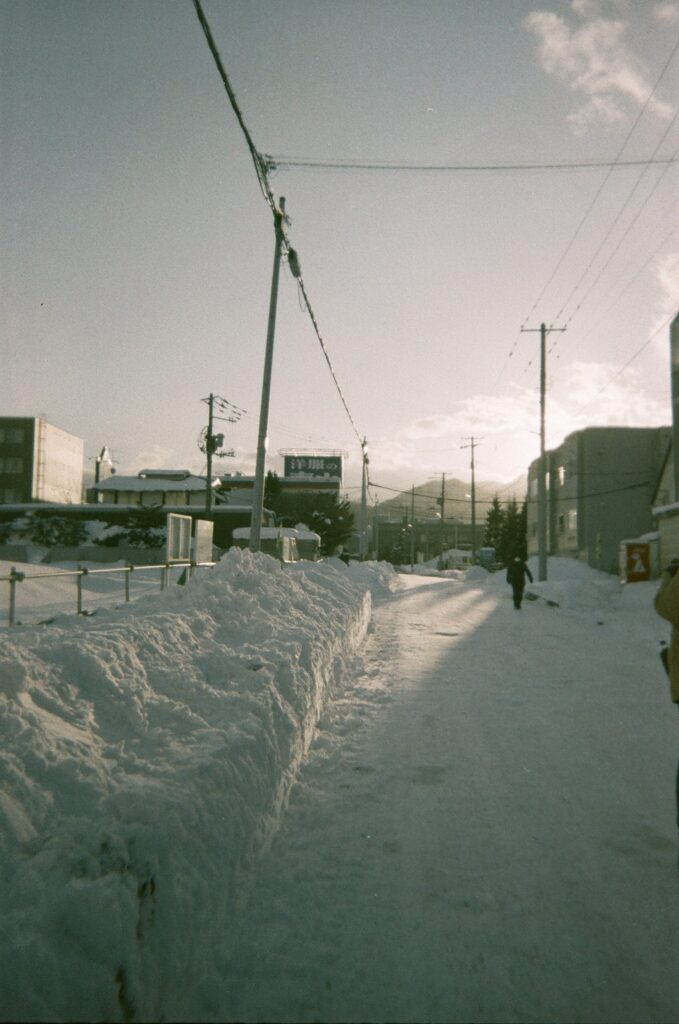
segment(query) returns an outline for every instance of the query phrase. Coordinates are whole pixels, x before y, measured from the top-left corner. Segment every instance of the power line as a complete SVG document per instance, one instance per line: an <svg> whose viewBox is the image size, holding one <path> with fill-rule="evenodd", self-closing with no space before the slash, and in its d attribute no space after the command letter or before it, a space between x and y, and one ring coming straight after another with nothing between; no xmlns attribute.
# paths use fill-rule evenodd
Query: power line
<svg viewBox="0 0 679 1024"><path fill-rule="evenodd" d="M583 281L615 229L632 199L636 191L648 170L647 166L640 174L621 207L601 242L572 290L554 319L559 320L568 305L581 286ZM663 134L656 147L656 152L664 142L679 115L679 111L677 111ZM646 205L644 201L641 210ZM656 189L654 188L650 194Z"/></svg>
<svg viewBox="0 0 679 1024"><path fill-rule="evenodd" d="M230 102L245 138L250 152L262 192L269 206L275 212L276 204L268 179L268 167L265 159L259 152L254 144L252 137L246 125L235 95L222 61L209 25L202 9L200 0L193 0L197 16L203 30L206 40L227 93Z"/></svg>
<svg viewBox="0 0 679 1024"><path fill-rule="evenodd" d="M624 293L627 292L636 279L645 271L651 262L665 246L678 229L679 225L674 224L642 265L630 276L616 293L614 297L606 308L599 315L590 326L590 330L594 328L601 320L613 307Z"/></svg>
<svg viewBox="0 0 679 1024"><path fill-rule="evenodd" d="M566 323L569 324L580 309L598 283L637 221L653 195L663 180L665 172L663 172L656 181L653 187L648 193L614 248L574 310L570 315Z"/></svg>
<svg viewBox="0 0 679 1024"><path fill-rule="evenodd" d="M575 496L552 497L550 501L564 502L595 498L626 492L643 487L651 486L653 481L647 479L638 482L604 490L591 492ZM413 494L413 490L403 490L382 485L371 481L371 486L377 489L391 492L408 498ZM435 499L435 495L414 491L415 497L421 497L431 501ZM469 504L469 499L461 498L452 498L446 495L446 502L455 502ZM492 505L496 499L477 499L477 504ZM527 505L537 504L539 499L527 497L522 501Z"/></svg>
<svg viewBox="0 0 679 1024"><path fill-rule="evenodd" d="M621 157L632 135L636 129L660 83L679 48L679 41L677 41L666 61L660 73L645 102L639 111L614 159L582 217L550 276L530 310L524 319L521 326L525 326L532 314L540 303L564 262L604 189L614 169L623 165ZM554 319L559 320L564 307ZM657 146L653 156L657 153ZM518 339L514 346L515 349Z"/></svg>
<svg viewBox="0 0 679 1024"><path fill-rule="evenodd" d="M327 170L348 170L399 172L452 173L515 172L587 170L606 168L614 169L643 166L650 164L668 164L678 162L676 157L627 160L536 163L450 164L433 164L399 163L342 160L334 161L323 161L281 156L268 155L264 157L270 169L281 169L285 168Z"/></svg>
<svg viewBox="0 0 679 1024"><path fill-rule="evenodd" d="M288 222L283 211L279 210L273 195L268 175L272 166L269 158L259 152L246 125L208 23L201 6L200 0L193 0L194 7L230 102L246 140L253 162L262 193L274 215L274 219L279 225L283 243L293 274L297 281L305 302L307 311L339 395L355 434L361 445L361 438L334 369L306 290L299 265L297 254L291 245L285 231L285 227Z"/></svg>
<svg viewBox="0 0 679 1024"><path fill-rule="evenodd" d="M574 415L578 415L590 406L638 357L665 328L666 328L676 315L676 310L659 326L647 340L624 364L595 394L587 403L577 409Z"/></svg>

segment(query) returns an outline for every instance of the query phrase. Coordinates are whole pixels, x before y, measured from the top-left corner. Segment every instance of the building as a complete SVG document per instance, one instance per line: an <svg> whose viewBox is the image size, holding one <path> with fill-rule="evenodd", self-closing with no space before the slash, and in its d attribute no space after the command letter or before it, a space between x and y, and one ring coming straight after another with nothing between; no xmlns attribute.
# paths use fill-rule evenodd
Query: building
<svg viewBox="0 0 679 1024"><path fill-rule="evenodd" d="M374 514L372 519L369 546L371 558L402 564L413 562L418 563L431 560L442 552L454 549L472 551L472 525L457 519L445 519L442 525L440 518L428 517L416 518L413 525L407 514L395 519ZM358 554L358 545L347 548L351 554ZM481 528L477 526L477 538L482 535Z"/></svg>
<svg viewBox="0 0 679 1024"><path fill-rule="evenodd" d="M337 476L288 475L276 478L282 493L330 493L339 497L340 492L341 478ZM255 481L255 475L232 474L225 474L220 477L217 494L230 502L252 504Z"/></svg>
<svg viewBox="0 0 679 1024"><path fill-rule="evenodd" d="M43 502L62 504L74 504L82 501L84 473L84 441L38 417L0 417L0 504L4 505Z"/></svg>
<svg viewBox="0 0 679 1024"><path fill-rule="evenodd" d="M95 484L92 489L97 503L131 506L156 507L162 506L183 507L206 507L206 478L195 475L187 470L173 470L145 469L135 476L113 475ZM218 485L219 481L215 478L212 482L213 491Z"/></svg>
<svg viewBox="0 0 679 1024"><path fill-rule="evenodd" d="M570 434L559 447L546 453L547 555L577 558L602 571L613 573L618 572L620 541L641 537L654 529L651 506L671 433L670 427L592 427ZM529 555L538 555L538 484L540 459L529 467L527 517Z"/></svg>
<svg viewBox="0 0 679 1024"><path fill-rule="evenodd" d="M653 507L652 511L658 536L658 557L660 568L664 567L674 558L679 556L679 456L675 453L679 453L679 313L671 325L670 334L671 391L673 416L672 439L667 448L666 455L658 481L658 485L653 498Z"/></svg>

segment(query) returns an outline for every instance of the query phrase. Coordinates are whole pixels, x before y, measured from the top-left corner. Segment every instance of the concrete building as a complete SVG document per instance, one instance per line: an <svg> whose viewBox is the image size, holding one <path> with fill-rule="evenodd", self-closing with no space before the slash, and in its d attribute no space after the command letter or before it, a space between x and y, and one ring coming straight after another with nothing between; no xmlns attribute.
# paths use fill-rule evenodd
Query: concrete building
<svg viewBox="0 0 679 1024"><path fill-rule="evenodd" d="M679 556L679 454L679 386L679 313L675 318L670 329L671 384L673 425L672 430L672 440L668 447L653 499L653 515L658 534L659 562L661 568L666 566L672 559Z"/></svg>
<svg viewBox="0 0 679 1024"><path fill-rule="evenodd" d="M641 537L654 529L651 506L671 433L671 428L592 427L569 435L559 447L546 453L547 475L547 555L577 558L602 571L613 573L618 572L620 541ZM538 555L538 458L528 469L528 555Z"/></svg>
<svg viewBox="0 0 679 1024"><path fill-rule="evenodd" d="M331 493L339 497L341 481L340 477L329 476L325 477L295 475L277 477L282 493ZM220 476L218 494L230 502L246 503L251 505L254 491L255 475L232 474L225 474Z"/></svg>
<svg viewBox="0 0 679 1024"><path fill-rule="evenodd" d="M84 441L38 417L0 417L0 504L4 505L43 502L62 504L81 503L83 496L84 462Z"/></svg>

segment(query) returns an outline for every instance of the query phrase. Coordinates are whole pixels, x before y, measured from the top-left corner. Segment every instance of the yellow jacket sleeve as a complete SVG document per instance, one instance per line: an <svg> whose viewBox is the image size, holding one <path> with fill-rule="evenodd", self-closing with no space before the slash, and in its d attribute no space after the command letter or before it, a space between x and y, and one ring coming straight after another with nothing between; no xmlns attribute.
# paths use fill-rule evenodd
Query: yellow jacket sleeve
<svg viewBox="0 0 679 1024"><path fill-rule="evenodd" d="M656 594L654 601L657 613L675 626L679 627L679 571L672 575L668 572L664 572L662 577L660 586Z"/></svg>

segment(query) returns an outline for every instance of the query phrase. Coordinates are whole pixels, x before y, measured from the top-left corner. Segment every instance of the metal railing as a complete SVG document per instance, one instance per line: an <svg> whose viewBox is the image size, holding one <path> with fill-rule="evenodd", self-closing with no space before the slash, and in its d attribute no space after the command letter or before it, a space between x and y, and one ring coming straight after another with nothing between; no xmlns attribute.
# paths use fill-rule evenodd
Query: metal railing
<svg viewBox="0 0 679 1024"><path fill-rule="evenodd" d="M75 603L77 615L88 614L83 611L83 577L117 573L123 574L124 598L126 603L130 601L130 577L133 572L156 570L160 572L160 592L168 586L171 568L184 569L190 578L196 568L213 567L216 562L168 562L150 565L131 565L102 568L91 568L79 566L75 569L66 569L47 572L28 573L18 570L13 566L8 575L0 576L0 583L7 582L9 586L8 625L12 626L16 624L17 584L40 579L51 580L63 577L75 577L76 587Z"/></svg>

